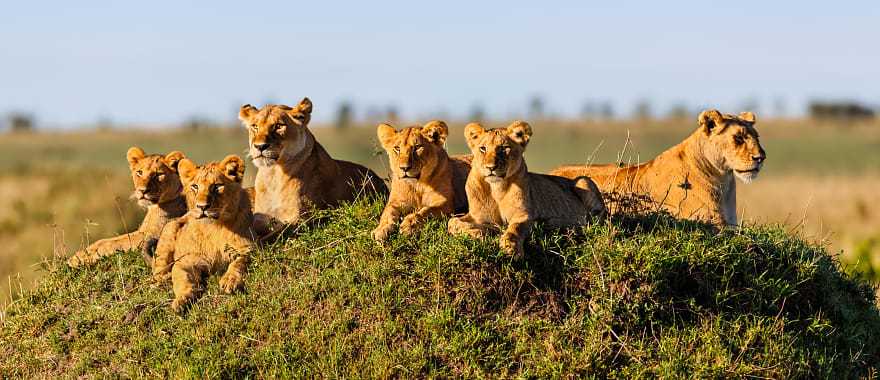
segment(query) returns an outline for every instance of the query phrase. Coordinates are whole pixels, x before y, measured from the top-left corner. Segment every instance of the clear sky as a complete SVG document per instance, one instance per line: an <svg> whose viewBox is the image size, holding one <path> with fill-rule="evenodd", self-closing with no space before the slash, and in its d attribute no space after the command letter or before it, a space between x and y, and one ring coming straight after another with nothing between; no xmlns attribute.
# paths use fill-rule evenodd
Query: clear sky
<svg viewBox="0 0 880 380"><path fill-rule="evenodd" d="M748 97L759 101L768 112L774 99L785 98L790 112L797 112L812 98L849 98L880 105L880 1L714 1L588 2L518 1L353 2L317 1L298 2L164 1L3 1L0 16L0 113L18 110L33 112L43 124L70 126L105 119L123 123L171 123L195 116L231 121L242 103L259 105L268 100L290 104L307 95L316 103L315 120L330 121L339 101L351 99L360 113L368 105L395 104L407 118L441 112L464 117L475 103L481 103L490 114L500 116L522 113L530 95L541 94L552 112L576 114L586 100L611 100L618 113L627 113L638 99L650 99L658 111L678 102L694 106L716 106L733 113Z"/></svg>

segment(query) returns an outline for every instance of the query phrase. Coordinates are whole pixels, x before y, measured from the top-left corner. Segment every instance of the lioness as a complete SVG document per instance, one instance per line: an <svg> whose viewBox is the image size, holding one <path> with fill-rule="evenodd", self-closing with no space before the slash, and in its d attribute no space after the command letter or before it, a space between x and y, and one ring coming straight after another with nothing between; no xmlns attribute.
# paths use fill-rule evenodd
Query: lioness
<svg viewBox="0 0 880 380"><path fill-rule="evenodd" d="M189 210L184 216L168 224L161 234L153 264L154 280L164 281L170 272L175 298L171 306L174 311L180 313L192 302L196 300L204 289L207 278L211 274L225 272L219 281L220 288L226 293L231 293L242 288L250 251L253 247L253 217L249 196L241 185L246 165L239 156L231 155L219 162L213 162L198 167L188 159L181 160L178 166Z"/></svg>
<svg viewBox="0 0 880 380"><path fill-rule="evenodd" d="M387 124L380 124L377 128L378 139L388 154L392 175L391 190L390 195L377 227L372 233L373 238L379 242L386 240L397 222L401 220L399 227L401 233L410 235L427 217L467 212L467 197L464 186L470 167L471 155L449 157L444 147L448 132L448 126L442 121L431 121L423 126L405 128L399 131Z"/></svg>
<svg viewBox="0 0 880 380"><path fill-rule="evenodd" d="M610 193L647 195L653 201L675 215L689 219L708 222L720 226L737 224L736 205L736 185L734 176L748 184L757 177L766 158L766 154L760 143L758 133L754 126L756 118L752 112L744 112L737 116L727 114L723 115L714 108L702 112L698 117L699 128L681 143L662 153L653 160L638 165L620 166L615 164L597 165L570 165L557 168L550 173L570 178L590 175L604 192Z"/></svg>
<svg viewBox="0 0 880 380"><path fill-rule="evenodd" d="M157 239L166 223L186 213L186 203L181 194L181 184L177 170L178 163L185 155L177 150L163 156L157 154L147 155L140 147L131 147L126 154L134 187L132 197L141 206L147 209L144 219L136 231L96 241L83 250L78 251L68 259L67 264L72 267L94 263L99 259L115 252L146 248ZM149 254L144 252L143 256L149 261Z"/></svg>
<svg viewBox="0 0 880 380"><path fill-rule="evenodd" d="M261 234L271 231L276 221L288 224L299 222L305 212L312 208L324 209L337 206L340 202L353 200L358 194L387 193L387 189L380 177L370 170L358 164L333 159L317 141L307 127L313 107L309 99L305 98L293 108L283 105L267 105L260 109L247 104L240 108L239 118L249 132L249 154L258 169L255 182L256 192L254 210L258 219L255 227Z"/></svg>
<svg viewBox="0 0 880 380"><path fill-rule="evenodd" d="M465 137L474 157L466 184L469 211L467 215L450 219L448 225L449 233L479 237L506 224L499 242L501 249L515 257L523 256L523 245L530 232L531 225L535 222L543 222L552 227L561 228L585 224L591 217L602 217L606 209L597 187L589 178L584 177L574 180L561 177L528 172L523 154L532 134L531 125L522 121L515 121L507 127L485 130L480 124L472 123L465 127Z"/></svg>

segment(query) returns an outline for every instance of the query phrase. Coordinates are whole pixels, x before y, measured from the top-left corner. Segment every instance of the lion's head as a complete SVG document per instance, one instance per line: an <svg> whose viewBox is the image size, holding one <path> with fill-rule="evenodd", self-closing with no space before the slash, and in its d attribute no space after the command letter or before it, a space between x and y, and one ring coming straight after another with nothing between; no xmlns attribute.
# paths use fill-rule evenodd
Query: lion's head
<svg viewBox="0 0 880 380"><path fill-rule="evenodd" d="M208 222L216 220L226 221L235 219L242 205L241 186L245 168L245 163L241 158L235 155L230 155L219 162L212 162L199 167L189 159L184 159L178 164L181 180L184 186L189 210L189 215L195 219Z"/></svg>
<svg viewBox="0 0 880 380"><path fill-rule="evenodd" d="M391 169L395 179L406 180L417 180L422 173L431 173L438 163L440 155L445 153L444 145L448 132L448 128L444 121L431 121L421 127L409 127L398 131L393 127L387 124L380 124L377 128L377 137L388 155Z"/></svg>
<svg viewBox="0 0 880 380"><path fill-rule="evenodd" d="M249 131L249 154L257 167L267 167L273 165L281 158L294 156L306 147L307 128L313 108L312 103L308 98L304 98L298 105L291 107L284 105L267 105L260 109L248 104L241 107L239 114L239 119Z"/></svg>
<svg viewBox="0 0 880 380"><path fill-rule="evenodd" d="M182 190L181 183L178 173L178 165L181 159L185 158L183 153L179 151L173 151L164 156L158 154L146 155L142 149L136 146L130 148L126 155L135 189L131 197L136 200L140 206L145 207L169 201L179 197Z"/></svg>
<svg viewBox="0 0 880 380"><path fill-rule="evenodd" d="M523 154L532 134L532 130L529 124L523 121L515 121L505 128L485 129L478 123L468 124L465 128L465 136L467 143L473 154L472 170L475 170L490 183L500 182L518 171L524 164Z"/></svg>
<svg viewBox="0 0 880 380"><path fill-rule="evenodd" d="M698 118L700 129L707 139L709 143L705 146L704 150L721 170L733 172L735 176L747 184L756 179L766 158L766 154L760 143L758 133L754 126L756 118L752 112L743 112L737 116L726 114L721 114L718 110L711 109L702 112Z"/></svg>

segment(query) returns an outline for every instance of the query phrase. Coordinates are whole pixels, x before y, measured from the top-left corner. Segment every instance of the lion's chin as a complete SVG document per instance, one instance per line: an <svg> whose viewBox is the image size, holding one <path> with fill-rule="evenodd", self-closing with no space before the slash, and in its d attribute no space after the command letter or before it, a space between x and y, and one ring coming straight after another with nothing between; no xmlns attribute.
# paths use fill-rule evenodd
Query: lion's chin
<svg viewBox="0 0 880 380"><path fill-rule="evenodd" d="M505 178L497 175L491 174L484 177L486 182L491 184L495 184L503 182L504 179Z"/></svg>
<svg viewBox="0 0 880 380"><path fill-rule="evenodd" d="M256 167L269 167L277 163L277 159L274 159L263 156L259 156L261 157L254 158L252 161Z"/></svg>
<svg viewBox="0 0 880 380"><path fill-rule="evenodd" d="M760 169L756 169L747 171L742 171L734 170L734 175L744 183L748 184L755 180L759 176Z"/></svg>

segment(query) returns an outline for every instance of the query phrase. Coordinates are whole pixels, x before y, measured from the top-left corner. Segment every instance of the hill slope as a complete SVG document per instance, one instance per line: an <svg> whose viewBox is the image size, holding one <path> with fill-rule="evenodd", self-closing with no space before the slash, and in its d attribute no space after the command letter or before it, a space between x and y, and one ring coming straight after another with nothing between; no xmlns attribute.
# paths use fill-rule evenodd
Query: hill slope
<svg viewBox="0 0 880 380"><path fill-rule="evenodd" d="M570 234L537 230L527 248L530 253L524 262L512 262L498 251L493 240L479 241L447 236L442 219L434 221L416 238L397 238L386 248L377 247L368 236L381 210L380 202L363 202L330 212L326 225L304 227L294 236L255 253L244 294L222 296L213 277L207 293L183 319L169 311L170 289L149 286L148 272L136 254L116 255L89 269L70 270L55 262L45 263L47 274L42 286L25 294L6 311L0 334L0 377L45 377L82 375L256 377L286 376L359 377L417 376L560 377L571 374L594 374L600 377L682 376L853 377L877 370L880 364L880 319L871 288L843 275L823 249L789 236L781 228L761 227L715 235L694 224L653 215L638 219L617 219Z"/></svg>

